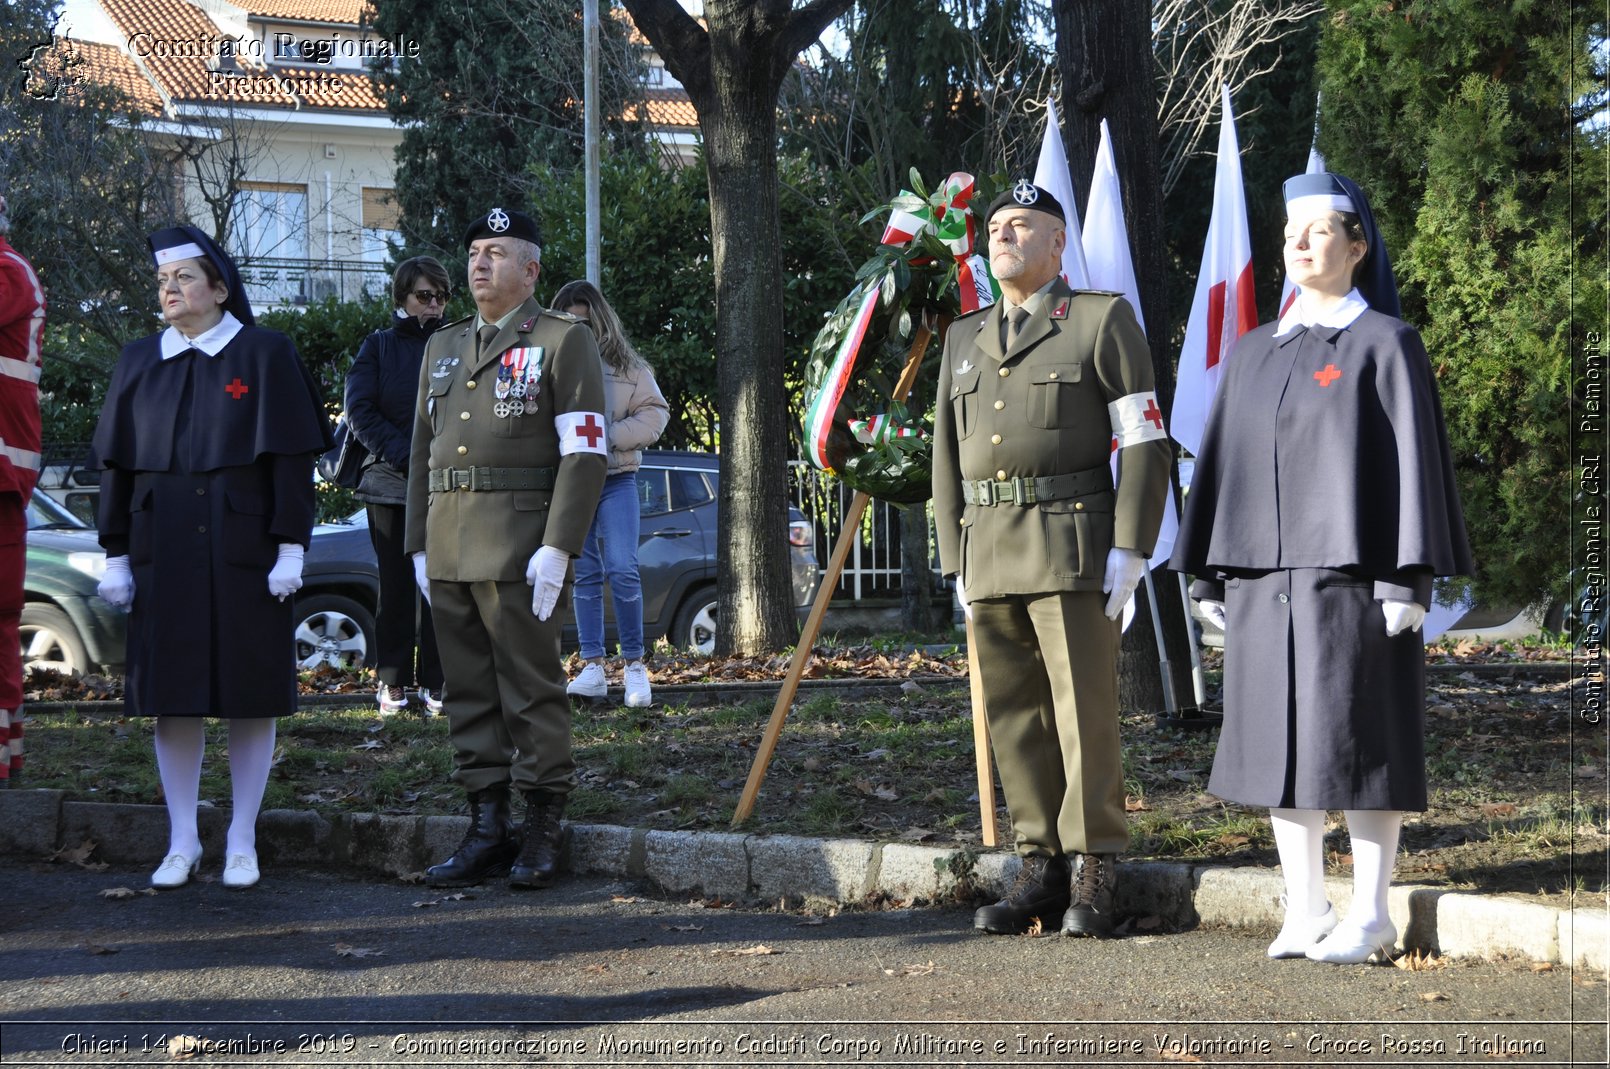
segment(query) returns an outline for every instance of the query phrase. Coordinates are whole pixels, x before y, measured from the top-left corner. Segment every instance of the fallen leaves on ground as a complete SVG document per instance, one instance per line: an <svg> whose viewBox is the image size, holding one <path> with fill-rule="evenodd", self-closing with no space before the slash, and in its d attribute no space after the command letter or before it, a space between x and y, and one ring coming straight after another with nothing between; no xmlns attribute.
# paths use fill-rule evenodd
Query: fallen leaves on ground
<svg viewBox="0 0 1610 1069"><path fill-rule="evenodd" d="M103 871L109 866L104 862L89 862L89 858L98 845L97 840L85 839L78 847L63 847L51 855L48 860L67 862L93 872Z"/></svg>
<svg viewBox="0 0 1610 1069"><path fill-rule="evenodd" d="M936 968L935 963L931 960L924 964L905 964L898 969L888 968L883 969L884 974L890 976L916 976L932 974Z"/></svg>
<svg viewBox="0 0 1610 1069"><path fill-rule="evenodd" d="M736 949L718 948L711 951L711 955L720 955L741 957L746 956L767 956L781 953L767 945L761 944L748 948Z"/></svg>
<svg viewBox="0 0 1610 1069"><path fill-rule="evenodd" d="M330 949L334 951L339 957L364 958L384 955L385 951L379 949L353 946L343 942L338 942L330 945Z"/></svg>
<svg viewBox="0 0 1610 1069"><path fill-rule="evenodd" d="M675 932L700 932L704 930L704 926L700 925L662 925L663 930Z"/></svg>
<svg viewBox="0 0 1610 1069"><path fill-rule="evenodd" d="M1394 959L1393 963L1398 969L1406 971L1427 971L1445 968L1446 962L1441 958L1417 949L1412 949Z"/></svg>
<svg viewBox="0 0 1610 1069"><path fill-rule="evenodd" d="M1425 1002L1431 1002L1450 1001L1449 996L1441 992L1435 991L1428 991L1419 994L1419 998Z"/></svg>
<svg viewBox="0 0 1610 1069"><path fill-rule="evenodd" d="M119 900L136 897L141 895L154 896L158 893L155 888L146 888L137 890L126 887L116 887L102 890L97 893L99 897L115 900Z"/></svg>

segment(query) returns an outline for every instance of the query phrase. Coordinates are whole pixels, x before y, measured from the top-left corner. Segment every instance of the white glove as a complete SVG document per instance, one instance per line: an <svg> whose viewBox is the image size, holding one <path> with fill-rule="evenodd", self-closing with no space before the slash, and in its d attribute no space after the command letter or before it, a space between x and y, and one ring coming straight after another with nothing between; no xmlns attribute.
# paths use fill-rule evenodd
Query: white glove
<svg viewBox="0 0 1610 1069"><path fill-rule="evenodd" d="M562 550L545 545L539 548L529 561L526 571L526 581L534 587L532 609L538 620L547 620L552 614L564 585L571 556Z"/></svg>
<svg viewBox="0 0 1610 1069"><path fill-rule="evenodd" d="M1414 602L1388 599L1381 602L1385 622L1386 632L1389 637L1394 637L1407 630L1420 630L1426 614L1426 609Z"/></svg>
<svg viewBox="0 0 1610 1069"><path fill-rule="evenodd" d="M970 621L972 617L971 604L965 590L962 574L959 570L955 579L955 586L957 599L964 614L964 618Z"/></svg>
<svg viewBox="0 0 1610 1069"><path fill-rule="evenodd" d="M112 607L126 612L131 608L135 593L135 586L127 555L107 557L106 569L98 585L97 594Z"/></svg>
<svg viewBox="0 0 1610 1069"><path fill-rule="evenodd" d="M1119 618L1125 605L1133 594L1145 571L1145 558L1135 550L1115 547L1108 554L1102 588L1103 592L1111 594L1104 609L1106 617L1115 620Z"/></svg>
<svg viewBox="0 0 1610 1069"><path fill-rule="evenodd" d="M304 547L295 543L279 544L276 562L268 574L268 588L270 593L281 601L301 588L303 584L302 575L303 567Z"/></svg>
<svg viewBox="0 0 1610 1069"><path fill-rule="evenodd" d="M1205 620L1214 624L1223 633L1226 629L1225 603L1217 600L1201 599L1197 603L1201 611L1201 615Z"/></svg>
<svg viewBox="0 0 1610 1069"><path fill-rule="evenodd" d="M416 583L428 606L430 603L430 582L427 572L427 558L425 552L415 552L411 557Z"/></svg>

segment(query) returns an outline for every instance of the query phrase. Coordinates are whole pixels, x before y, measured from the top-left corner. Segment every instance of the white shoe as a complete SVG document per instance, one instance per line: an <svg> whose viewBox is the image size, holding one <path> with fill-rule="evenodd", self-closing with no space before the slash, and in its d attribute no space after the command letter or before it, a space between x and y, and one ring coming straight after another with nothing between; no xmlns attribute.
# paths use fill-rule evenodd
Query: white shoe
<svg viewBox="0 0 1610 1069"><path fill-rule="evenodd" d="M1378 955L1385 960L1390 960L1399 933L1389 919L1379 928L1365 928L1349 923L1338 926L1324 940L1306 950L1306 956L1311 960L1330 963L1351 964L1362 963Z"/></svg>
<svg viewBox="0 0 1610 1069"><path fill-rule="evenodd" d="M571 681L567 687L567 694L573 696L594 699L606 697L608 688L603 665L597 662L588 662L575 680Z"/></svg>
<svg viewBox="0 0 1610 1069"><path fill-rule="evenodd" d="M424 706L423 716L427 718L435 717L441 713L443 708L442 690L440 688L433 690L421 687L417 695Z"/></svg>
<svg viewBox="0 0 1610 1069"><path fill-rule="evenodd" d="M232 889L244 889L254 886L259 880L260 874L255 853L238 853L229 855L222 879L223 886Z"/></svg>
<svg viewBox="0 0 1610 1069"><path fill-rule="evenodd" d="M1279 959L1304 957L1309 949L1319 942L1337 926L1338 922L1334 909L1327 903L1325 913L1317 917L1300 916L1287 908L1283 925L1277 937L1267 948L1267 956L1272 959ZM1285 897L1281 896L1282 905L1286 906Z"/></svg>
<svg viewBox="0 0 1610 1069"><path fill-rule="evenodd" d="M402 686L390 686L380 683L377 693L377 698L380 716L388 716L399 712L407 707L407 691Z"/></svg>
<svg viewBox="0 0 1610 1069"><path fill-rule="evenodd" d="M652 691L646 667L642 661L634 661L627 664L624 673L625 705L629 707L640 708L652 705Z"/></svg>
<svg viewBox="0 0 1610 1069"><path fill-rule="evenodd" d="M199 868L200 854L189 856L176 852L167 856L151 876L150 883L152 887L164 889L178 888L186 884Z"/></svg>

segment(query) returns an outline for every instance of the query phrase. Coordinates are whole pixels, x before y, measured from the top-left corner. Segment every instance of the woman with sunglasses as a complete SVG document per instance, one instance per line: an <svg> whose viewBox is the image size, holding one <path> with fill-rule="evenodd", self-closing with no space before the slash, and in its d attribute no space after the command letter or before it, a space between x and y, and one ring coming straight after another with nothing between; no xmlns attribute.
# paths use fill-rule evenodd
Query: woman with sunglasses
<svg viewBox="0 0 1610 1069"><path fill-rule="evenodd" d="M355 496L365 502L370 535L378 563L379 591L376 618L379 711L384 717L406 709L409 689L417 685L424 716L435 716L441 708L443 678L428 604L420 597L411 562L403 547L407 476L415 404L426 340L440 324L448 294L448 274L436 259L424 255L401 262L393 275L394 322L366 337L347 375L344 404L352 431L370 454Z"/></svg>

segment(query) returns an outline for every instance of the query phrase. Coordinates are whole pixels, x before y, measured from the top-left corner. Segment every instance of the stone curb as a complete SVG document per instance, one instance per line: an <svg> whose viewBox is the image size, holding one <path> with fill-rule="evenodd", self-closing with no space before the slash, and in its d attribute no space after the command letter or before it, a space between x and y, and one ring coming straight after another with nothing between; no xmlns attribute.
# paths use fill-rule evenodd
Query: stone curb
<svg viewBox="0 0 1610 1069"><path fill-rule="evenodd" d="M648 880L667 893L818 906L851 906L885 902L968 902L1000 896L1019 866L1015 857L1000 851L981 852L849 839L636 829L615 826L572 824L567 857L571 871ZM1563 909L1513 898L1467 894L1414 885L1393 886L1388 905L1403 946L1460 958L1517 958L1604 971L1610 967L1610 915L1603 906ZM347 814L331 817L305 810L271 810L260 815L258 845L266 871L277 865L327 868L394 877L416 873L450 854L468 826L466 817ZM169 828L163 806L73 801L62 790L0 790L0 854L40 858L94 839L97 859L119 865L150 865L163 854ZM1119 910L1176 928L1205 924L1273 930L1280 924L1282 881L1275 870L1132 861L1120 865ZM200 825L206 858L222 856L228 812L203 808ZM1351 899L1350 881L1330 879L1329 898L1343 912Z"/></svg>

